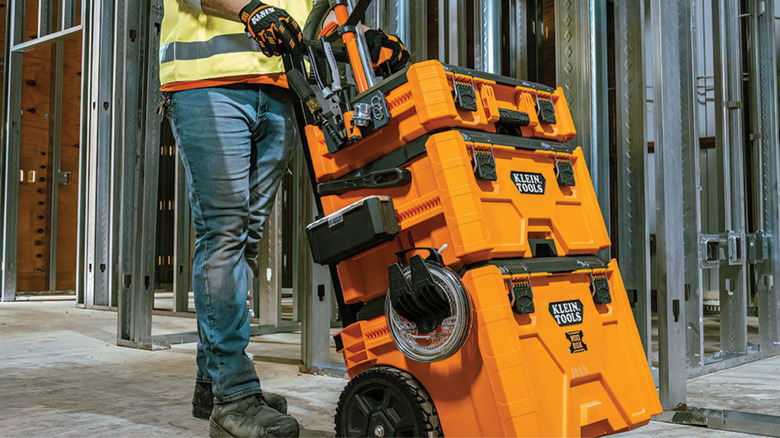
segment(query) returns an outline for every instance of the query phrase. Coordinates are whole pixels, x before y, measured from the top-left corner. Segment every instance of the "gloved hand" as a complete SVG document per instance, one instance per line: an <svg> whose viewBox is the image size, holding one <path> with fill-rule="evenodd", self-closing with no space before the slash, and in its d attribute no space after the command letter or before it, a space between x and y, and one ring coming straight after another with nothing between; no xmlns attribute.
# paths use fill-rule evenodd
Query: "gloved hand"
<svg viewBox="0 0 780 438"><path fill-rule="evenodd" d="M266 4L258 0L253 0L241 10L239 16L244 25L248 36L258 42L263 53L267 56L280 56L284 53L294 53L302 50L302 42L303 36L299 25L284 9Z"/></svg>
<svg viewBox="0 0 780 438"><path fill-rule="evenodd" d="M386 35L383 31L375 29L370 29L365 31L365 35L369 49L374 69L382 67L384 63L392 74L409 65L410 61L410 54L401 40L396 35Z"/></svg>

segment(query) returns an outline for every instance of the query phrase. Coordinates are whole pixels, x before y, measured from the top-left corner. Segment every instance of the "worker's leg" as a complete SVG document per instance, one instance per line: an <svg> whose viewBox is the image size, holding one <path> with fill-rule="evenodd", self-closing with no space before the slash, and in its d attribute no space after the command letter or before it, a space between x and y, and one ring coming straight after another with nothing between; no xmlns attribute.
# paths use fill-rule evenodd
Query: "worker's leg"
<svg viewBox="0 0 780 438"><path fill-rule="evenodd" d="M275 197L286 167L292 155L300 146L300 141L289 91L275 86L268 85L260 87L260 99L259 118L261 122L253 136L254 145L251 169L249 178L250 188L249 231L246 249L246 259L253 272L258 275L257 245L262 237L265 223L273 207Z"/></svg>
<svg viewBox="0 0 780 438"><path fill-rule="evenodd" d="M198 360L199 368L205 364L207 373L200 369L198 379L211 378L216 402L228 402L262 392L252 362L244 352L249 340L249 325L246 301L247 281L247 268L244 256L249 218L249 178L252 149L252 132L257 126L258 95L256 89L206 88L173 93L171 105L171 125L187 173L196 237L193 271L193 290L202 344Z"/></svg>

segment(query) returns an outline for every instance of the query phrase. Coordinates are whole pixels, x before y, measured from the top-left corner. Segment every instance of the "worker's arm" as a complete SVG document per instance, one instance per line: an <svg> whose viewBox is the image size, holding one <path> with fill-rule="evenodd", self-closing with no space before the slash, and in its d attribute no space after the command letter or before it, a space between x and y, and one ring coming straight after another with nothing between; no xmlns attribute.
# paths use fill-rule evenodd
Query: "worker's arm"
<svg viewBox="0 0 780 438"><path fill-rule="evenodd" d="M285 52L294 52L300 50L303 36L298 24L284 9L265 3L259 0L177 0L205 14L244 23L248 36L254 39L259 43L261 51L267 56L278 56Z"/></svg>
<svg viewBox="0 0 780 438"><path fill-rule="evenodd" d="M248 1L246 0L200 0L202 6L202 10L205 14L240 22L239 15L242 9L247 5Z"/></svg>
<svg viewBox="0 0 780 438"><path fill-rule="evenodd" d="M242 8L246 5L248 0L177 0L180 2L208 15L226 19L233 21L240 22L239 15Z"/></svg>

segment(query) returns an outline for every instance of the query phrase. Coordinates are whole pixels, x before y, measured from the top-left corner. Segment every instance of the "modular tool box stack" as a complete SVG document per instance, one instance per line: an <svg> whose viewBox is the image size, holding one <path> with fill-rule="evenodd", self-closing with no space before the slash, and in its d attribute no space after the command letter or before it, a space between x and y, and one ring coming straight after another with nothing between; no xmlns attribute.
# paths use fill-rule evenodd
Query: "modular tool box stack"
<svg viewBox="0 0 780 438"><path fill-rule="evenodd" d="M335 419L338 436L595 436L636 428L661 410L616 261L606 263L595 255L610 244L581 148L565 143L576 134L562 90L431 61L416 63L372 86L356 76L359 94L349 95L340 87L334 51L343 40L353 74L372 75L358 57L361 36L354 17L367 2L359 2L351 16L345 1L317 2L304 31L314 77L324 96L336 103L325 113L293 73L288 78L310 113L299 115L322 216L306 228L315 262L334 266L342 319L347 326L335 337L351 380L341 396ZM328 24L335 14L337 25Z"/></svg>

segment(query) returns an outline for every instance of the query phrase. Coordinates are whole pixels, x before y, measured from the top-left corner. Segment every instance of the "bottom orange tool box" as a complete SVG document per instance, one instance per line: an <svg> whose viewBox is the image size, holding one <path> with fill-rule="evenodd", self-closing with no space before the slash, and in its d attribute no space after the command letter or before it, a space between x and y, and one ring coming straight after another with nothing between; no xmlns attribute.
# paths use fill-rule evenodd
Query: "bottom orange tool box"
<svg viewBox="0 0 780 438"><path fill-rule="evenodd" d="M361 430L369 425L380 425L394 436L582 436L598 436L643 426L661 409L616 262L607 265L594 256L498 260L465 270L460 292L468 306L447 319L466 318L465 325L445 320L440 331L423 337L402 322L389 302L374 306L376 315L364 314L365 319L346 327L337 336L337 347L344 356L351 380L342 394L336 419L337 436L375 435L375 430ZM424 361L432 346L454 340L462 344L449 358L427 363L408 358L416 354ZM404 395L411 397L420 408L417 414L384 409L385 418L370 420L374 407L389 403L401 407ZM394 395L380 390L383 386L405 387L408 394L396 388ZM424 421L400 421L404 415L422 415ZM433 262L427 262L434 272L449 270ZM429 430L413 429L421 423ZM406 356L398 347L408 349Z"/></svg>

